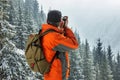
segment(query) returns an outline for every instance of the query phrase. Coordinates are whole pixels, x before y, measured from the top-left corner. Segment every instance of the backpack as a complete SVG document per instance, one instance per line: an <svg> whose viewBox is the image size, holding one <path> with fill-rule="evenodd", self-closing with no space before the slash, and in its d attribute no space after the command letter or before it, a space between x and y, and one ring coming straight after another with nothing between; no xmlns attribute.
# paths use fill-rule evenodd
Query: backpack
<svg viewBox="0 0 120 80"><path fill-rule="evenodd" d="M26 47L25 54L26 60L28 64L32 71L36 72L40 72L42 74L48 73L50 71L50 67L52 63L53 62L56 55L54 55L50 63L48 62L47 61L45 58L42 48L41 43L41 39L40 41L41 37L42 37L50 32L51 32L55 31L50 29L44 32L45 33L40 33L41 31L41 29L39 33L40 34L30 34L28 38Z"/></svg>

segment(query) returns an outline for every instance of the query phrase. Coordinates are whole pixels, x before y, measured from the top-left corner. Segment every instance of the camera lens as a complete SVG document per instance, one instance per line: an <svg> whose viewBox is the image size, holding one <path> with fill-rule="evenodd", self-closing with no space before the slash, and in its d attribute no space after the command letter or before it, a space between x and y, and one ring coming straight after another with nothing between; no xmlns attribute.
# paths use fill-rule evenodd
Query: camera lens
<svg viewBox="0 0 120 80"><path fill-rule="evenodd" d="M63 21L66 21L65 17L64 19L63 17Z"/></svg>
<svg viewBox="0 0 120 80"><path fill-rule="evenodd" d="M66 16L65 16L63 17L63 21L65 21L69 18Z"/></svg>

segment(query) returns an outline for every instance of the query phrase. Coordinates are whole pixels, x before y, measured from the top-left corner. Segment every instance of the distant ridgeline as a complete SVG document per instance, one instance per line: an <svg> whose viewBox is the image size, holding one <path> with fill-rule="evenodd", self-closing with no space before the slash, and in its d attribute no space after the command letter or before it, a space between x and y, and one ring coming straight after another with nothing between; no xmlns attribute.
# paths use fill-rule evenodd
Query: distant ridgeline
<svg viewBox="0 0 120 80"><path fill-rule="evenodd" d="M44 13L42 6L40 12L37 0L24 0L26 1L20 0L0 0L0 80L41 80L44 78L38 73L33 73L28 66L25 59L24 52L26 41L28 34L32 33L33 32L39 32L37 31L41 28L41 24L46 22L46 17ZM115 58L112 52L111 46L107 46L109 47L107 49L103 47L103 44L99 38L97 41L97 43L93 50L90 50L89 44L87 38L83 44L80 40L80 37L77 31L75 31L75 34L78 40L80 46L79 47L77 50L73 51L70 52L70 71L71 71L69 80L119 80L120 78L120 55L118 51L117 56Z"/></svg>

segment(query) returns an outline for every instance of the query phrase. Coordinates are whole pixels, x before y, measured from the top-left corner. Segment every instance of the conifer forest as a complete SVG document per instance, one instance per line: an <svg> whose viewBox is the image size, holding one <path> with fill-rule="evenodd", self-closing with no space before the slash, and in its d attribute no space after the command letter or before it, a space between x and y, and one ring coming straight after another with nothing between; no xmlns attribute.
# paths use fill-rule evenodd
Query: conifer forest
<svg viewBox="0 0 120 80"><path fill-rule="evenodd" d="M44 9L41 5L41 8L39 8L39 5L37 0L0 0L0 80L43 80L43 78L41 74L39 73L32 72L29 67L26 61L24 51L25 53L25 47L27 38L30 33L38 33L39 29L41 29L41 24L45 23L46 21L46 14L44 13ZM120 55L119 51L115 51L118 53L114 53L111 45L109 45L106 47L104 47L104 43L102 41L102 37L95 40L97 41L93 43L97 44L91 49L90 46L89 41L87 38L85 41L81 41L81 39L79 33L76 31L74 31L75 34L79 43L79 47L77 50L69 52L70 62L70 76L68 80L120 80Z"/></svg>

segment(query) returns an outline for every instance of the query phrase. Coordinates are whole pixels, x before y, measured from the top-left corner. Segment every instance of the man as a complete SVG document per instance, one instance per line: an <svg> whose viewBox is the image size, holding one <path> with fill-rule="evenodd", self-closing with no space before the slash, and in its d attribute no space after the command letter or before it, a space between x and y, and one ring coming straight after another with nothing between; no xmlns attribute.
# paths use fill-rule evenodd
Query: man
<svg viewBox="0 0 120 80"><path fill-rule="evenodd" d="M67 27L67 23L68 23L67 17L64 17L67 19L63 21L62 19L62 15L60 11L56 10L53 10L49 11L49 12L47 16L47 24L43 24L42 27L42 32L47 31L45 30L53 29L54 31L49 33L42 38L42 44L44 53L46 58L48 62L52 62L51 61L54 55L56 55L56 57L53 62L51 66L50 72L45 74L44 76L44 80L66 80L68 78L69 74L70 65L69 64L68 52L69 50L73 50L77 48L78 48L78 43L76 39L74 34L73 34L72 30ZM65 26L63 26L63 23L65 23Z"/></svg>

